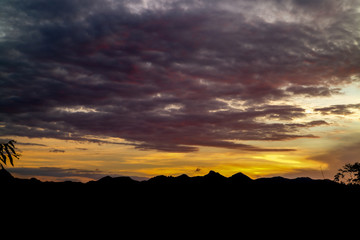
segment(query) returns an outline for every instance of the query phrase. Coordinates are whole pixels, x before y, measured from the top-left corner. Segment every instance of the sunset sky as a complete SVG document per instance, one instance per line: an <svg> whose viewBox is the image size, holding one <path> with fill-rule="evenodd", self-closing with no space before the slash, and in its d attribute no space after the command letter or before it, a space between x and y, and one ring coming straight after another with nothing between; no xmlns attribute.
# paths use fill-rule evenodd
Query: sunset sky
<svg viewBox="0 0 360 240"><path fill-rule="evenodd" d="M240 171L253 178L272 176L326 178L332 179L338 168L345 164L360 161L360 0L34 0L2 0L0 4L0 138L2 143L14 138L22 156L9 171L18 177L57 181L72 180L84 182L106 176L124 176L151 177L157 175L203 175L212 169L227 177Z"/></svg>

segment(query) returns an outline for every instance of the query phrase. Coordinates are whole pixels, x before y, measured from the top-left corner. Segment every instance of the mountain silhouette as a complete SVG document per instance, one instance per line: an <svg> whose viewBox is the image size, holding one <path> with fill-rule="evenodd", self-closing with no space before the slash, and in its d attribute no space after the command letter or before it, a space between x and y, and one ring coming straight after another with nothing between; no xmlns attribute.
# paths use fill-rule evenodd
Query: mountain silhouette
<svg viewBox="0 0 360 240"><path fill-rule="evenodd" d="M297 206L301 206L305 203L318 205L330 200L336 204L340 201L357 204L360 199L360 186L350 186L327 180L316 180L309 178L300 178L292 179L277 177L253 179L242 173L236 173L228 178L213 170L202 176L195 176L191 177L185 174L174 176L159 175L147 180L138 181L128 177L115 177L107 176L95 181L90 181L86 183L68 181L64 182L46 182L35 179L21 179L13 177L6 169L0 169L0 192L5 196L10 196L12 200L19 203L30 200L38 206L45 200L54 201L59 205L67 204L72 206L82 206L82 204L90 201L95 206L108 206L112 208L131 206L132 209L141 209L145 211L151 210L154 216L159 208L166 215L168 211L166 206L173 210L178 209L178 214L183 210L191 209L195 212L199 210L208 215L204 208L207 205L214 207L219 211L223 211L223 207L230 211L247 205L262 211L274 206L281 207L289 202Z"/></svg>
<svg viewBox="0 0 360 240"><path fill-rule="evenodd" d="M233 175L229 178L230 181L234 183L248 183L254 180L251 179L251 178L240 172L238 173L237 173Z"/></svg>
<svg viewBox="0 0 360 240"><path fill-rule="evenodd" d="M125 176L120 177L116 177L114 178L109 176L105 176L97 181L91 181L87 183L90 184L105 184L122 185L130 185L138 183L138 181L132 179L132 178Z"/></svg>
<svg viewBox="0 0 360 240"><path fill-rule="evenodd" d="M48 185L52 184L57 185L69 185L73 184L80 185L117 185L121 186L132 185L166 185L170 184L179 185L183 184L188 185L194 184L197 185L201 184L206 185L250 185L254 186L259 185L319 185L340 185L330 180L315 180L307 177L303 177L292 179L285 178L280 176L267 178L252 179L246 175L240 172L228 177L223 176L219 173L212 170L204 176L199 176L189 177L186 173L175 177L171 176L159 175L147 180L139 181L127 176L116 177L106 176L96 181L90 181L86 183L73 182L69 181L63 182L42 182L35 178L27 179L21 179L13 177L4 167L0 171L0 184L10 183L19 184L44 184Z"/></svg>
<svg viewBox="0 0 360 240"><path fill-rule="evenodd" d="M178 184L176 185L183 184L207 184L205 185L214 184L222 184L239 183L243 183L252 181L252 179L242 173L238 173L233 175L232 177L228 178L215 171L211 170L209 173L203 176L199 176L189 177L188 175L184 174L181 175L176 177L170 176L166 176L162 175L156 176L144 182L146 182L149 184Z"/></svg>
<svg viewBox="0 0 360 240"><path fill-rule="evenodd" d="M56 193L64 192L77 194L84 191L89 194L95 189L102 193L111 194L118 198L118 194L135 196L143 194L154 196L165 196L163 195L182 197L193 195L194 196L207 196L213 198L230 194L235 197L242 196L255 196L260 194L262 196L280 196L292 194L298 196L313 194L337 195L332 191L341 191L354 192L360 195L360 186L351 187L339 184L329 180L316 180L304 177L302 178L290 179L278 176L279 177L252 179L246 175L240 172L235 174L230 177L226 177L217 172L211 170L205 176L197 176L191 177L185 174L177 176L167 176L161 175L142 181L138 181L126 176L120 177L115 177L107 176L95 181L90 181L86 183L74 182L69 181L63 182L42 182L35 178L29 179L21 179L13 177L9 172L4 169L0 169L0 185L14 189L19 188L23 191L27 192L32 191L38 191L40 195L46 192L51 192Z"/></svg>
<svg viewBox="0 0 360 240"><path fill-rule="evenodd" d="M210 172L203 177L206 181L214 182L218 183L219 182L224 182L228 179L219 173L212 170Z"/></svg>
<svg viewBox="0 0 360 240"><path fill-rule="evenodd" d="M0 184L1 182L5 183L14 181L14 178L6 169L1 166L0 173Z"/></svg>

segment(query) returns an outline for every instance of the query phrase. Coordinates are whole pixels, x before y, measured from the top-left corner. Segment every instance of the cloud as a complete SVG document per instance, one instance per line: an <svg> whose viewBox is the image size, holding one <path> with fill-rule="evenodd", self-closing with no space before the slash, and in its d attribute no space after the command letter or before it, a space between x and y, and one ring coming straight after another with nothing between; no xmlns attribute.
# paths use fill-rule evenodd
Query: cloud
<svg viewBox="0 0 360 240"><path fill-rule="evenodd" d="M290 99L294 96L321 97L338 94L342 85L350 82L360 76L359 64L359 13L355 10L360 4L356 1L232 1L195 1L189 0L167 1L103 1L88 1L86 6L79 1L68 0L47 2L38 0L30 1L7 1L0 15L0 22L6 23L0 30L0 64L2 97L0 118L4 126L0 130L1 135L36 137L50 137L58 139L110 143L99 138L113 137L125 139L127 144L143 150L152 149L163 151L186 152L196 151L199 146L221 147L249 151L288 151L294 149L265 149L238 142L249 140L280 141L315 136L302 131L316 125L300 120L306 117L305 108L293 105L275 105L273 101ZM239 107L235 107L230 101L238 103ZM325 124L320 118L317 123Z"/></svg>
<svg viewBox="0 0 360 240"><path fill-rule="evenodd" d="M24 176L39 176L54 177L52 176L59 177L66 177L64 176L71 177L89 177L87 178L99 177L104 176L102 172L99 170L85 170L72 168L64 169L66 168L53 167L49 167L29 168L25 168L17 167L11 169L11 172L17 174Z"/></svg>
<svg viewBox="0 0 360 240"><path fill-rule="evenodd" d="M49 152L56 153L65 153L65 150L57 149L52 149L50 150L49 151Z"/></svg>
<svg viewBox="0 0 360 240"><path fill-rule="evenodd" d="M353 109L360 109L360 104L343 104L341 105L332 105L328 107L319 108L315 108L314 110L324 115L332 114L337 115L349 115L355 113L350 110Z"/></svg>
<svg viewBox="0 0 360 240"><path fill-rule="evenodd" d="M323 152L316 155L310 157L309 159L320 161L325 163L329 165L329 170L332 176L333 177L338 169L342 167L348 163L360 162L360 147L359 134L354 134L351 136L347 136L339 139L336 146Z"/></svg>
<svg viewBox="0 0 360 240"><path fill-rule="evenodd" d="M89 149L87 148L75 148L82 151L87 151Z"/></svg>
<svg viewBox="0 0 360 240"><path fill-rule="evenodd" d="M98 169L94 170L89 170L73 168L46 167L33 168L21 167L13 167L15 168L8 169L11 173L19 177L36 177L42 179L49 179L59 181L69 180L74 181L84 181L97 180L110 174L113 177L118 177L123 176L118 174L110 173L105 172ZM142 177L131 176L133 179L141 181L147 179Z"/></svg>
<svg viewBox="0 0 360 240"><path fill-rule="evenodd" d="M340 88L331 88L333 89L326 87L312 87L296 86L292 86L294 87L289 87L288 86L287 91L294 94L295 95L303 95L311 97L312 96L329 96L340 93Z"/></svg>
<svg viewBox="0 0 360 240"><path fill-rule="evenodd" d="M37 146L46 147L47 145L35 143L30 143L26 142L28 143L20 142L15 143L18 145L29 146Z"/></svg>

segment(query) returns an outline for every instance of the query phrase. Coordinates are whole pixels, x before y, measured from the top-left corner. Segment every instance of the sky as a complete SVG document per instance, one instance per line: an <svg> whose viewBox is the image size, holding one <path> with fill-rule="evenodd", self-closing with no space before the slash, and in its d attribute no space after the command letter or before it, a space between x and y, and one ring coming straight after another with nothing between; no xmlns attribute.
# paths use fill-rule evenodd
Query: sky
<svg viewBox="0 0 360 240"><path fill-rule="evenodd" d="M253 178L274 176L295 177L332 178L340 166L360 160L360 0L51 0L0 0L0 138L2 142L14 139L22 156L9 171L18 177L55 181L71 180L84 182L106 176L135 176L142 179L160 175L204 175L211 169L228 177L240 171Z"/></svg>

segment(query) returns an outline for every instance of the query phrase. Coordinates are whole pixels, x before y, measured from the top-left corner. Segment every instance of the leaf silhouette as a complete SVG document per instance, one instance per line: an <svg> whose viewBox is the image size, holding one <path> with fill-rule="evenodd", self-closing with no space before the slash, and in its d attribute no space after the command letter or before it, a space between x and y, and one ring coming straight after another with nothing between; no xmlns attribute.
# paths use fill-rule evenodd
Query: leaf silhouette
<svg viewBox="0 0 360 240"><path fill-rule="evenodd" d="M2 150L2 146L0 152L2 162L5 164L6 164L6 157L3 153Z"/></svg>
<svg viewBox="0 0 360 240"><path fill-rule="evenodd" d="M8 144L5 144L5 147L4 147L9 159L12 166L14 166L13 161L13 160L12 156L8 149Z"/></svg>
<svg viewBox="0 0 360 240"><path fill-rule="evenodd" d="M19 159L20 154L16 153L16 149L14 144L17 141L11 140L7 143L1 143L0 146L0 160L6 165L7 163L7 159L9 159L11 165L14 166L14 157L17 159ZM2 166L1 163L0 165Z"/></svg>
<svg viewBox="0 0 360 240"><path fill-rule="evenodd" d="M358 162L353 163L355 164L345 164L342 169L339 169L337 174L334 177L334 181L341 183L350 184L360 184L360 163Z"/></svg>
<svg viewBox="0 0 360 240"><path fill-rule="evenodd" d="M15 148L14 143L16 143L16 141L15 140L11 140L7 143L11 145L14 150Z"/></svg>
<svg viewBox="0 0 360 240"><path fill-rule="evenodd" d="M10 145L9 143L7 146L8 150L9 148L13 154L16 155L15 149L11 146Z"/></svg>
<svg viewBox="0 0 360 240"><path fill-rule="evenodd" d="M0 144L0 153L1 161L5 163L3 164L6 164L6 157L3 153L3 147L4 149L3 144Z"/></svg>

